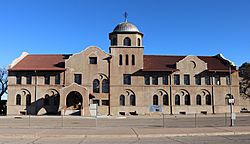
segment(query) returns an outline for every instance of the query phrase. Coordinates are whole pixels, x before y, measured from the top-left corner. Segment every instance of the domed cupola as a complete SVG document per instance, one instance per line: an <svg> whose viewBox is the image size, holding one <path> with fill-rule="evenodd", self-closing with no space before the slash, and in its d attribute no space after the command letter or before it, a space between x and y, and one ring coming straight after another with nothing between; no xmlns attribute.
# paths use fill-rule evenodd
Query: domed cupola
<svg viewBox="0 0 250 144"><path fill-rule="evenodd" d="M115 27L111 33L109 33L109 37L111 44L110 42L111 47L117 46L122 47L141 47L142 45L142 39L143 35L135 25L127 21L127 13L124 14L125 18L125 21L121 23L120 23Z"/></svg>
<svg viewBox="0 0 250 144"><path fill-rule="evenodd" d="M135 25L127 21L127 13L124 14L125 20L125 21L116 25L112 32L110 33L109 34L110 43L109 52L112 56L112 58L110 62L111 74L111 82L113 77L113 83L120 85L124 84L124 80L123 83L119 79L123 77L123 79L125 75L129 75L134 73L142 69L143 67L143 60L144 48L142 44L142 41L143 35Z"/></svg>
<svg viewBox="0 0 250 144"><path fill-rule="evenodd" d="M134 25L128 22L124 22L119 24L114 28L113 32L139 32L138 28Z"/></svg>

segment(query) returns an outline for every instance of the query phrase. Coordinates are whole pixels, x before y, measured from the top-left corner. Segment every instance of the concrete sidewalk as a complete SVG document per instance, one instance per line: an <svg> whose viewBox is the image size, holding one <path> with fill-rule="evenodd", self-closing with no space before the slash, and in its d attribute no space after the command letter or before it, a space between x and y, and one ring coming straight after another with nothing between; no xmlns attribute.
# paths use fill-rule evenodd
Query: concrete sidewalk
<svg viewBox="0 0 250 144"><path fill-rule="evenodd" d="M250 126L246 127L217 127L195 128L127 128L121 127L89 128L69 128L47 129L25 128L18 129L16 128L0 128L0 138L32 138L53 137L76 138L82 138L86 137L97 138L141 138L149 137L147 138L154 137L165 137L188 136L207 136L230 135L239 135L250 134Z"/></svg>

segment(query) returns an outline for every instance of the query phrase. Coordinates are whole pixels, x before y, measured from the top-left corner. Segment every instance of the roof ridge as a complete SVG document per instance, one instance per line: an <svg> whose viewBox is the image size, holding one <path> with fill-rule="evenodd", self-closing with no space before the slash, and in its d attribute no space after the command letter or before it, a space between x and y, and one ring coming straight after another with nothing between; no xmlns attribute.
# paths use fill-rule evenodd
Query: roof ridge
<svg viewBox="0 0 250 144"><path fill-rule="evenodd" d="M152 54L146 55L148 54L144 54L144 56L167 56L178 57L182 57L191 56L189 55L167 55L155 54L157 55ZM199 55L195 55L193 56L202 57L217 57L215 56L211 56L213 55L209 56Z"/></svg>
<svg viewBox="0 0 250 144"><path fill-rule="evenodd" d="M179 56L185 57L187 55L158 55L160 54L154 55L146 55L148 54L144 55L145 56L168 56L179 57L177 56L181 57Z"/></svg>
<svg viewBox="0 0 250 144"><path fill-rule="evenodd" d="M54 56L63 55L69 55L67 54L28 54L31 56L51 56L56 55Z"/></svg>

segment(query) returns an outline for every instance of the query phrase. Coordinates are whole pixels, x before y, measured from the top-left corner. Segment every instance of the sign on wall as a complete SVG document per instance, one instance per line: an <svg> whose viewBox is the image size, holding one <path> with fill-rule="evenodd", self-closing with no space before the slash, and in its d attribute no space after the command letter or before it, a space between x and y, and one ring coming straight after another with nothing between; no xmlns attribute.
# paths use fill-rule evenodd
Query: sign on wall
<svg viewBox="0 0 250 144"><path fill-rule="evenodd" d="M158 105L151 105L150 108L150 112L162 112L162 107Z"/></svg>

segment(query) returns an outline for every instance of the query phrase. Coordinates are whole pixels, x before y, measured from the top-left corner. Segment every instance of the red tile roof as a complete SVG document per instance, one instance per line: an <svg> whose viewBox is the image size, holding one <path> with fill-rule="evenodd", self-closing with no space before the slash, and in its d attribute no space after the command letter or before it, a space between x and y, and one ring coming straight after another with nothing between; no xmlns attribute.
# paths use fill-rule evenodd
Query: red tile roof
<svg viewBox="0 0 250 144"><path fill-rule="evenodd" d="M65 70L65 61L69 56L70 55L56 54L53 55L50 54L46 55L28 55L25 57L19 62L11 68L8 70L11 71L37 70L46 71ZM172 72L177 70L176 65L177 62L185 58L187 56L178 56L158 55L144 55L143 60L144 62L143 71L165 71ZM208 64L208 71L228 72L228 67L225 60L217 56L197 56L203 61ZM236 68L232 66L232 70L236 70Z"/></svg>
<svg viewBox="0 0 250 144"><path fill-rule="evenodd" d="M56 54L52 55L51 54L47 55L30 55L30 54L25 57L19 62L11 68L10 67L9 71L15 71L32 70L39 70L43 71L58 70L65 70L65 62L64 64L65 59L65 55L60 54Z"/></svg>
<svg viewBox="0 0 250 144"><path fill-rule="evenodd" d="M217 56L198 56L198 58L199 58L205 62L206 64L207 62L208 70L209 71L225 72L226 72L230 69L229 68L226 61L224 59L220 58ZM232 67L232 70L236 70L236 67Z"/></svg>
<svg viewBox="0 0 250 144"><path fill-rule="evenodd" d="M186 57L184 56L174 56L158 55L144 55L143 60L144 60L143 71L176 71L176 62L180 61L182 59Z"/></svg>
<svg viewBox="0 0 250 144"><path fill-rule="evenodd" d="M158 55L144 55L144 62L143 71L167 71L171 72L173 71L177 71L176 64L179 61L186 57L187 56L176 56ZM207 63L208 67L208 71L215 71L222 72L226 72L228 71L228 67L225 60L216 56L197 56L206 63ZM232 66L232 70L236 70L236 68Z"/></svg>

